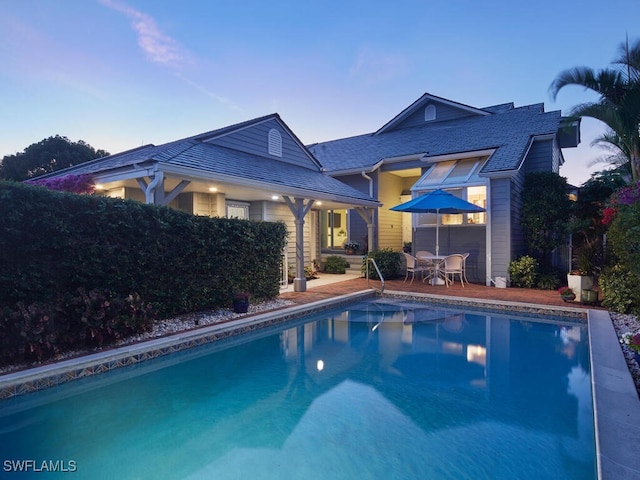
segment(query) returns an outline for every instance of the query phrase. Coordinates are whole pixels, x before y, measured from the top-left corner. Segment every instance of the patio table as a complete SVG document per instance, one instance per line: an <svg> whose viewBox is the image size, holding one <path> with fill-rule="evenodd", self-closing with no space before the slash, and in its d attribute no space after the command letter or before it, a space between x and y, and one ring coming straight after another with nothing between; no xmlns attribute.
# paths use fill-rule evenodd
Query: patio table
<svg viewBox="0 0 640 480"><path fill-rule="evenodd" d="M424 283L428 278L431 285L445 285L445 282L441 274L441 268L443 263L446 256L440 255L429 255L425 256L418 256L417 258L421 263L429 268L431 272L428 276L423 278Z"/></svg>

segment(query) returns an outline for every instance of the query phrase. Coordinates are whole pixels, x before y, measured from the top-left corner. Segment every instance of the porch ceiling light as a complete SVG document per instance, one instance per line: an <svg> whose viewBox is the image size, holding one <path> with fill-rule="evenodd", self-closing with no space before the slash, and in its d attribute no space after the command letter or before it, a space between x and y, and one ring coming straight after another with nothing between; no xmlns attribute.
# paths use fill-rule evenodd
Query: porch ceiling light
<svg viewBox="0 0 640 480"><path fill-rule="evenodd" d="M209 187L209 191L212 192L217 192L218 190L218 188L216 187Z"/></svg>
<svg viewBox="0 0 640 480"><path fill-rule="evenodd" d="M277 195L273 195L272 194L271 199L275 201L279 200L280 197Z"/></svg>

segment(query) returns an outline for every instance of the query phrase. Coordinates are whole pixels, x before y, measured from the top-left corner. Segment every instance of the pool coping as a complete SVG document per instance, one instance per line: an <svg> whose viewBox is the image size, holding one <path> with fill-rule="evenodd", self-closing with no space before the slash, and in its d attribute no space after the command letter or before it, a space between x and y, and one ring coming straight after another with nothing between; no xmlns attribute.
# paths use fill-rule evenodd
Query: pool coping
<svg viewBox="0 0 640 480"><path fill-rule="evenodd" d="M488 300L430 294L392 291L379 294L372 290L364 290L318 301L240 318L200 328L25 370L0 375L0 403L12 398L124 367L210 343L292 321L303 316L373 296L484 309L488 310L551 315L585 319L589 332L592 386L593 390L597 469L598 478L602 480L620 480L640 478L640 459L635 448L640 442L640 401L608 312L574 307L557 307L530 303Z"/></svg>

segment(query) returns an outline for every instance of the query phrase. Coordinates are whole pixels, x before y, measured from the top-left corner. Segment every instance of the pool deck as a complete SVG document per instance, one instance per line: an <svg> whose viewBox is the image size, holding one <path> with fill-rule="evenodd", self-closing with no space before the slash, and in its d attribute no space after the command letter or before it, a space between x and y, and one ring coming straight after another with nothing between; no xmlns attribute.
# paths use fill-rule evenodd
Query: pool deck
<svg viewBox="0 0 640 480"><path fill-rule="evenodd" d="M489 287L473 284L462 287L459 283L450 287L429 285L417 280L412 284L399 280L385 281L385 294L420 299L427 297L440 301L469 302L489 307L502 306L544 311L567 310L575 314L588 316L591 354L592 381L596 427L596 442L598 465L598 478L605 480L640 479L640 455L636 454L640 441L640 401L607 310L597 306L562 301L557 292L531 289ZM279 297L293 302L295 306L282 308L275 311L244 316L234 321L82 357L7 375L0 376L0 387L9 383L28 379L29 390L14 391L14 396L60 383L138 362L230 336L232 331L250 331L278 323L284 316L293 318L301 312L324 308L338 300L347 301L370 295L371 288L380 288L380 282L347 275L324 275L319 278L309 281L305 292L283 291ZM37 382L48 382L42 386Z"/></svg>

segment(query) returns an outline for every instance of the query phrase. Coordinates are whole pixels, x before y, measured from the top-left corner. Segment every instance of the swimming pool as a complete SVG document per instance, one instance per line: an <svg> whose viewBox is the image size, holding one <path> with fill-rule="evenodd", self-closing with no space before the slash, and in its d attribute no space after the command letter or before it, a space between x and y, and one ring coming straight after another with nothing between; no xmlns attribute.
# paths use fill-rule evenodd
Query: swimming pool
<svg viewBox="0 0 640 480"><path fill-rule="evenodd" d="M42 462L77 471L77 478L468 478L563 478L596 478L594 427L586 323L566 318L540 318L382 299L329 310L279 328L220 342L78 382L15 398L0 405L0 443L3 447L3 473L11 473L18 466L42 469ZM6 463L33 459L33 464Z"/></svg>

